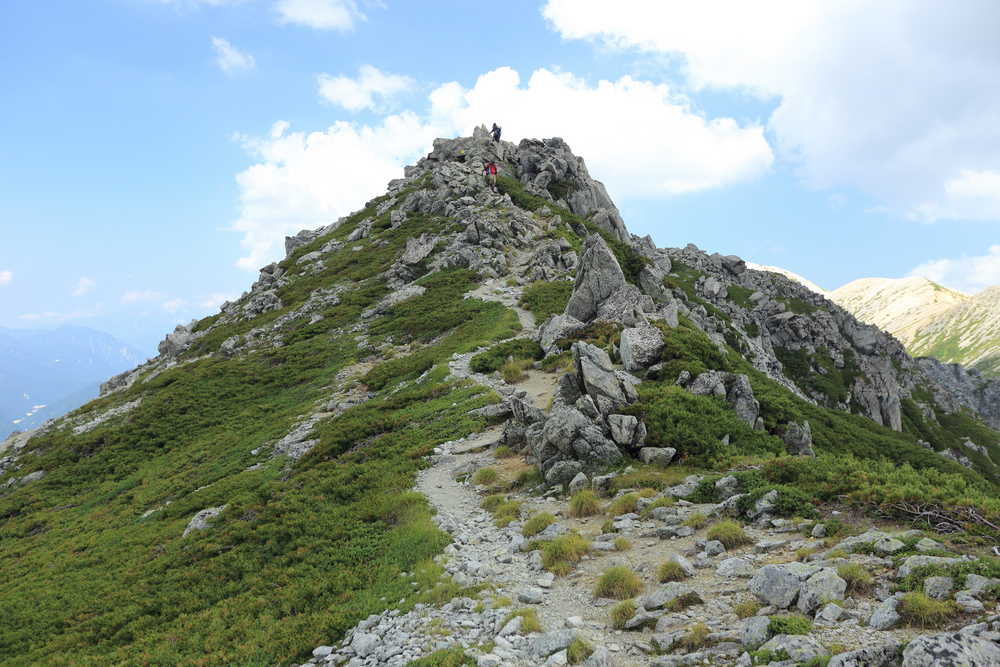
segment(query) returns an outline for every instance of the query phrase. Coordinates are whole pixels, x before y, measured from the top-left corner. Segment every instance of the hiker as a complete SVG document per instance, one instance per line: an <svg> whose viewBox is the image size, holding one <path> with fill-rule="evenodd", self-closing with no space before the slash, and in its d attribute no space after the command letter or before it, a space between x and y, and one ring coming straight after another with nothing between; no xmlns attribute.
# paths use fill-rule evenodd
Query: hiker
<svg viewBox="0 0 1000 667"><path fill-rule="evenodd" d="M494 142L499 143L501 134L501 128L494 122L491 132Z"/></svg>
<svg viewBox="0 0 1000 667"><path fill-rule="evenodd" d="M489 161L483 168L482 172L486 173L486 182L491 188L493 192L498 192L497 187L497 169L495 161Z"/></svg>

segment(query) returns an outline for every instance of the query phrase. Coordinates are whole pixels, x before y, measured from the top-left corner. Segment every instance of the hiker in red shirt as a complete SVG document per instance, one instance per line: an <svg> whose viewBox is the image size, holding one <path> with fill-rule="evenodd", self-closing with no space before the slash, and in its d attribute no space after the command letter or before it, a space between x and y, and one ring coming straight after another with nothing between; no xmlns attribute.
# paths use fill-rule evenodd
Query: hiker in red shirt
<svg viewBox="0 0 1000 667"><path fill-rule="evenodd" d="M495 161L489 161L482 170L486 175L486 183L491 186L492 191L497 192L497 169Z"/></svg>

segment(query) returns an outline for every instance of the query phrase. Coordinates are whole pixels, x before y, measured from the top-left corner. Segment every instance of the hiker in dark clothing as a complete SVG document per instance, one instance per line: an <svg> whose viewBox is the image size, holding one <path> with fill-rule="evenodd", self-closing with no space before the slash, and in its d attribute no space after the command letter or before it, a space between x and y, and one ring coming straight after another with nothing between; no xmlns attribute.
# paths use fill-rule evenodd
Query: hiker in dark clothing
<svg viewBox="0 0 1000 667"><path fill-rule="evenodd" d="M497 169L495 161L489 161L484 167L482 171L486 174L486 181L494 192L497 192Z"/></svg>
<svg viewBox="0 0 1000 667"><path fill-rule="evenodd" d="M494 142L499 143L501 134L501 128L494 122L491 132Z"/></svg>

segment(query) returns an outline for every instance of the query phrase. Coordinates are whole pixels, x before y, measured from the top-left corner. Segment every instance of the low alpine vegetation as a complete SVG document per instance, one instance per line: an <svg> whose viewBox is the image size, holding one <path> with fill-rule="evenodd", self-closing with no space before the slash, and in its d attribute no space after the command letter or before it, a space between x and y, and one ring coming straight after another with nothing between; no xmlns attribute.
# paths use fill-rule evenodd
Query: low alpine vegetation
<svg viewBox="0 0 1000 667"><path fill-rule="evenodd" d="M522 529L522 535L525 537L532 537L543 531L550 525L556 522L555 516L548 512L540 512L529 518L525 523Z"/></svg>
<svg viewBox="0 0 1000 667"><path fill-rule="evenodd" d="M602 512L601 504L594 492L588 489L583 489L572 496L570 502L569 511L571 516L579 518L597 515Z"/></svg>
<svg viewBox="0 0 1000 667"><path fill-rule="evenodd" d="M671 582L675 582L684 580L685 576L684 570L680 564L674 561L666 561L660 565L658 572L658 581L662 583Z"/></svg>
<svg viewBox="0 0 1000 667"><path fill-rule="evenodd" d="M743 527L739 522L727 519L712 525L707 532L706 537L709 540L718 540L728 551L751 543L752 541L746 534Z"/></svg>
<svg viewBox="0 0 1000 667"><path fill-rule="evenodd" d="M623 600L634 597L643 590L643 584L636 574L626 567L618 565L608 568L599 578L594 594L596 598L612 598Z"/></svg>

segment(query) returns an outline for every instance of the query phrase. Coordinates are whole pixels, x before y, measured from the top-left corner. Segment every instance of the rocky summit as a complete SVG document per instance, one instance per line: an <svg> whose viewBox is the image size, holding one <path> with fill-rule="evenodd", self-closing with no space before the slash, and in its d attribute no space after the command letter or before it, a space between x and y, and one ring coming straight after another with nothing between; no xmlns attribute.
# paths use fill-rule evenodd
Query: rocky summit
<svg viewBox="0 0 1000 667"><path fill-rule="evenodd" d="M0 446L0 665L510 665L760 665L1000 665L1000 559L993 546L1000 537L1000 389L964 367L911 358L898 340L782 274L749 267L742 258L685 247L663 248L630 234L604 187L560 138L494 144L482 127L470 137L435 140L433 151L354 214L286 239L285 257L268 265L241 298L166 335L156 358L103 384L99 399ZM492 159L500 165L495 184L485 180L483 166Z"/></svg>

